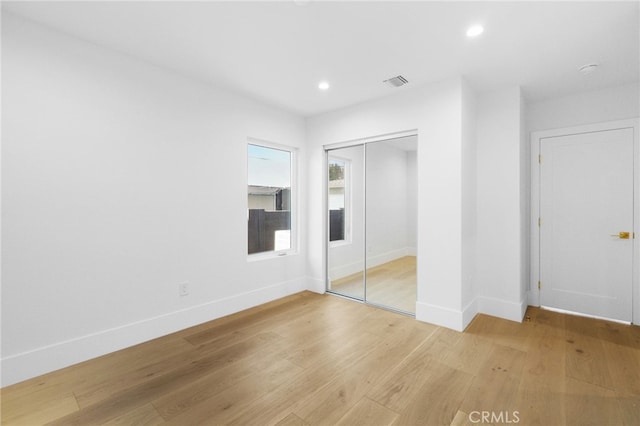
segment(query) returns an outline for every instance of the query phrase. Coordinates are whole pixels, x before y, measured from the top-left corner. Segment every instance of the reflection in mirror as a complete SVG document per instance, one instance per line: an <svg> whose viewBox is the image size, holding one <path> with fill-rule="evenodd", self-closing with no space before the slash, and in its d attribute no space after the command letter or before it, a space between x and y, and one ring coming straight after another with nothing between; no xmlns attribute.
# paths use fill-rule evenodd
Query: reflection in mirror
<svg viewBox="0 0 640 426"><path fill-rule="evenodd" d="M346 159L341 159L330 156L328 165L328 173L329 179L328 184L329 196L328 200L329 206L329 242L340 241L346 241L348 234L346 227L347 224L345 219L349 209L347 207L347 191L348 189L345 185L345 176L349 176L350 161Z"/></svg>
<svg viewBox="0 0 640 426"><path fill-rule="evenodd" d="M327 262L328 280L327 287L329 291L360 300L364 300L364 179L364 145L332 150L328 152L327 170L328 182L328 192L327 196L329 237Z"/></svg>
<svg viewBox="0 0 640 426"><path fill-rule="evenodd" d="M327 196L328 216L327 291L406 313L415 314L416 294L417 210L417 136L410 136L327 151Z"/></svg>
<svg viewBox="0 0 640 426"><path fill-rule="evenodd" d="M416 297L417 205L417 137L414 136L366 144L366 300L366 302L410 313L415 313Z"/></svg>

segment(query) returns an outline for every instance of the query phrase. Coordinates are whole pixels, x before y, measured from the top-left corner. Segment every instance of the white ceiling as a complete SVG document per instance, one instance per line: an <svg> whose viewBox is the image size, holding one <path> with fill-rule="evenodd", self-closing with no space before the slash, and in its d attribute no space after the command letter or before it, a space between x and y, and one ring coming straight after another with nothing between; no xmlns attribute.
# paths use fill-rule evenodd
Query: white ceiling
<svg viewBox="0 0 640 426"><path fill-rule="evenodd" d="M292 0L275 2L150 2L2 2L3 9L95 43L118 50L199 80L226 87L305 116L318 114L420 85L462 75L479 93L520 84L527 99L532 101L639 81L640 2L414 2L337 2ZM381 81L400 74L411 82L402 88L390 88ZM483 23L486 32L476 39L465 37L466 28L473 23ZM596 72L586 77L577 71L580 66L592 62L600 63ZM321 79L329 81L332 88L321 93L316 86Z"/></svg>

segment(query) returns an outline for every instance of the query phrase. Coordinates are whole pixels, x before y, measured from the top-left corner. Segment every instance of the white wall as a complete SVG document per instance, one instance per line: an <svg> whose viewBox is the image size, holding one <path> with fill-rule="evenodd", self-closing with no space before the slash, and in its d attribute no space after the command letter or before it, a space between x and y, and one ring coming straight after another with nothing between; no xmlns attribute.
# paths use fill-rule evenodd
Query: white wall
<svg viewBox="0 0 640 426"><path fill-rule="evenodd" d="M525 100L521 92L520 99L520 115L519 119L520 133L520 212L521 224L520 234L521 256L520 262L521 266L521 298L528 298L528 293L531 287L530 277L531 265L531 179L531 152L529 138L526 127L527 107Z"/></svg>
<svg viewBox="0 0 640 426"><path fill-rule="evenodd" d="M462 313L462 197L462 83L459 78L434 84L418 87L387 97L308 119L307 125L308 209L308 273L314 289L320 292L324 290L323 228L325 207L322 194L316 188L322 188L323 145L332 144L417 129L418 143L418 271L416 318L460 330L466 326L465 319L471 317Z"/></svg>
<svg viewBox="0 0 640 426"><path fill-rule="evenodd" d="M246 148L247 136L298 147L304 160L305 122L300 118L216 88L201 84L137 60L49 30L4 13L2 24L2 204L3 208L2 295L2 386L118 349L304 289L306 253L256 262L247 262L246 185ZM178 297L178 283L190 282L190 295ZM307 246L302 229L300 247ZM303 173L299 184L307 185Z"/></svg>
<svg viewBox="0 0 640 426"><path fill-rule="evenodd" d="M528 213L522 206L521 199L523 188L529 184L521 182L525 175L522 170L523 143L521 141L521 96L520 89L516 87L482 95L478 98L477 113L477 271L476 284L478 291L478 311L489 314L518 321L522 319L526 306L523 280L526 276L523 272L525 258L522 252L527 247L527 240L523 241L522 227L526 226Z"/></svg>
<svg viewBox="0 0 640 426"><path fill-rule="evenodd" d="M526 121L527 132L560 128L640 117L640 86L636 84L626 85L588 92L527 104Z"/></svg>

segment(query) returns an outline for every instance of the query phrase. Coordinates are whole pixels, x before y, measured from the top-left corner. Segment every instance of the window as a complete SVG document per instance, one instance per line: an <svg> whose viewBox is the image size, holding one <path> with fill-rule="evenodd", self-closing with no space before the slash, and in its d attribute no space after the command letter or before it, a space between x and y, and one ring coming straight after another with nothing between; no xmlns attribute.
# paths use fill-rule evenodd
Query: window
<svg viewBox="0 0 640 426"><path fill-rule="evenodd" d="M349 184L349 160L333 157L329 157L328 164L328 176L329 196L328 200L329 210L329 241L333 242L348 241L350 229L349 224Z"/></svg>
<svg viewBox="0 0 640 426"><path fill-rule="evenodd" d="M248 255L272 252L281 254L294 249L292 227L293 221L293 179L294 151L281 147L277 147L248 143Z"/></svg>

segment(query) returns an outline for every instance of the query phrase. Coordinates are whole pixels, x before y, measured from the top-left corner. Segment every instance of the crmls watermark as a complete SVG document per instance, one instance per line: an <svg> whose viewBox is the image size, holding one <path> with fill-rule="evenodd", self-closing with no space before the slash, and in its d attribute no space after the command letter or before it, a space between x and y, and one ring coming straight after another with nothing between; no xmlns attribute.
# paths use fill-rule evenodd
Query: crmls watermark
<svg viewBox="0 0 640 426"><path fill-rule="evenodd" d="M519 423L520 419L519 415L520 415L519 411L472 411L468 417L471 423L489 423L493 424L500 423L510 424Z"/></svg>

